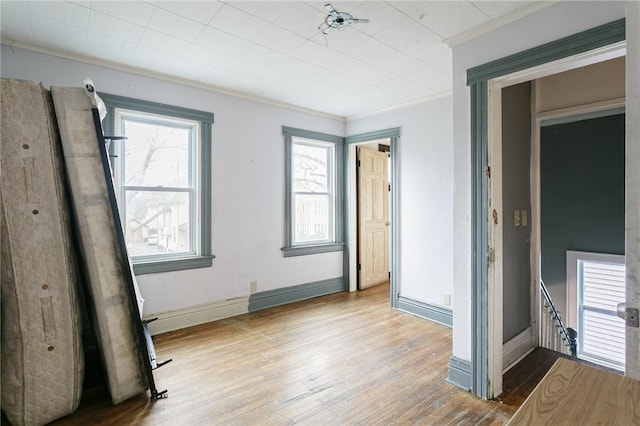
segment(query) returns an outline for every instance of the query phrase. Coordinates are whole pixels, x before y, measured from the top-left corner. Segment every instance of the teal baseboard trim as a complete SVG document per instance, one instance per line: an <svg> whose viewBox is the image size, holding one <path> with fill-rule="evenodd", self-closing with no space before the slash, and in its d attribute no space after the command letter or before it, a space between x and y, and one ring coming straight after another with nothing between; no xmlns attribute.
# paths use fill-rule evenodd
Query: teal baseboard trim
<svg viewBox="0 0 640 426"><path fill-rule="evenodd" d="M471 391L471 384L472 380L471 365L470 361L463 360L454 356L451 356L448 368L448 375L446 379L446 382L459 388L466 391Z"/></svg>
<svg viewBox="0 0 640 426"><path fill-rule="evenodd" d="M398 299L398 309L403 311L451 328L452 326L452 310L445 307L431 304L400 296Z"/></svg>
<svg viewBox="0 0 640 426"><path fill-rule="evenodd" d="M343 277L335 278L271 290L251 294L249 298L249 306L248 311L253 312L264 309L307 299L334 293L345 291L345 281Z"/></svg>

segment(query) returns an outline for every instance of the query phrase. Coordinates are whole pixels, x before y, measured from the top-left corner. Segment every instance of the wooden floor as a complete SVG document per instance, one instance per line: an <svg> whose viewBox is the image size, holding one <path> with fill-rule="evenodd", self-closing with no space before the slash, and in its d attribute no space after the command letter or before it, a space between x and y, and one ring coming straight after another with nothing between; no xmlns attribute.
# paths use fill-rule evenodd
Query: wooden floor
<svg viewBox="0 0 640 426"><path fill-rule="evenodd" d="M170 390L168 399L150 403L144 394L116 406L111 405L105 388L93 388L85 393L79 411L54 423L58 425L219 425L352 425L427 424L446 425L497 425L506 423L520 405L481 400L444 382L452 345L450 329L388 308L389 288L383 285L356 293L341 293L248 314L157 336L154 340L159 360L173 358L174 362L156 371L157 387Z"/></svg>

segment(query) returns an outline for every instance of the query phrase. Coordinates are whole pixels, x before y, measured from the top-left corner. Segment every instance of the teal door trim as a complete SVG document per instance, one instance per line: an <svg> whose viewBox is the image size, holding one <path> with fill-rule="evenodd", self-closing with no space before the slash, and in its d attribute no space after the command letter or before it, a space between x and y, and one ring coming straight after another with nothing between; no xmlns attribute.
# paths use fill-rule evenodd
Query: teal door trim
<svg viewBox="0 0 640 426"><path fill-rule="evenodd" d="M344 177L343 181L344 185L344 228L346 245L343 255L343 274L345 281L345 286L348 292L350 279L349 270L351 261L357 261L357 259L349 260L349 218L351 213L349 208L352 194L349 193L348 183L349 169L349 165L354 159L349 157L349 147L354 144L388 138L390 139L391 170L391 200L390 261L390 304L392 308L397 309L398 305L399 274L398 273L398 247L399 241L398 228L399 215L398 190L398 170L397 166L398 150L398 143L400 136L400 128L393 128L384 130L372 132L346 137L344 147Z"/></svg>
<svg viewBox="0 0 640 426"><path fill-rule="evenodd" d="M620 19L594 28L505 57L467 70L467 83L470 87L471 99L471 200L471 234L472 249L471 304L472 312L470 328L471 332L471 392L483 398L489 398L488 352L489 348L488 319L489 310L488 301L488 184L487 180L488 150L487 130L488 124L488 84L489 80L610 45L624 41L626 36L625 19Z"/></svg>

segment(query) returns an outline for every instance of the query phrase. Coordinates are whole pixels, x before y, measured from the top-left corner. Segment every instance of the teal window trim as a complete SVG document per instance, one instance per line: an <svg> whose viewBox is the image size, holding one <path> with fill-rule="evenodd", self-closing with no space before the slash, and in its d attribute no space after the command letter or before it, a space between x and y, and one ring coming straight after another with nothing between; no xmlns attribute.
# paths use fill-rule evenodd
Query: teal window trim
<svg viewBox="0 0 640 426"><path fill-rule="evenodd" d="M343 155L344 137L306 130L283 126L282 131L285 144L285 196L284 217L285 221L284 232L284 245L281 249L284 257L290 257L340 251L344 251L343 196ZM327 142L333 144L335 163L331 171L334 181L334 200L333 204L334 226L334 236L333 241L294 245L293 232L294 219L293 214L293 201L292 180L293 174L292 161L294 138L301 138L314 141Z"/></svg>
<svg viewBox="0 0 640 426"><path fill-rule="evenodd" d="M211 220L211 182L212 126L215 118L213 113L114 95L101 93L100 96L105 103L108 114L103 124L105 135L116 136L115 110L122 109L199 122L199 134L198 163L194 165L198 169L197 183L196 206L199 206L196 223L194 230L197 236L197 244L194 255L143 257L132 258L133 268L136 275L211 267L215 257L212 253ZM116 190L122 186L117 173L114 177L116 181Z"/></svg>
<svg viewBox="0 0 640 426"><path fill-rule="evenodd" d="M492 61L482 65L467 69L467 84L470 88L471 134L471 234L472 257L471 280L471 368L471 392L483 398L487 398L489 390L488 364L489 350L488 317L489 312L487 259L488 255L488 184L486 173L488 162L488 149L487 130L489 117L488 110L488 84L489 80L579 54L585 52L624 41L626 37L625 19L620 19L606 24Z"/></svg>

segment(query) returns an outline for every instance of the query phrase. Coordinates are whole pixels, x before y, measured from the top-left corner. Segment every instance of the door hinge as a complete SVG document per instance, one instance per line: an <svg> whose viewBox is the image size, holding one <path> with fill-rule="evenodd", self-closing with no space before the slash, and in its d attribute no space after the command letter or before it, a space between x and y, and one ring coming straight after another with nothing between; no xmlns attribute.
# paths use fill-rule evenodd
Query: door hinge
<svg viewBox="0 0 640 426"><path fill-rule="evenodd" d="M361 271L361 265L359 262L358 267L358 271Z"/></svg>
<svg viewBox="0 0 640 426"><path fill-rule="evenodd" d="M388 274L389 280L391 277L391 273L389 270Z"/></svg>
<svg viewBox="0 0 640 426"><path fill-rule="evenodd" d="M490 248L488 254L488 263L490 264L495 263L495 252L494 248Z"/></svg>
<svg viewBox="0 0 640 426"><path fill-rule="evenodd" d="M491 170L490 166L487 166L486 172L486 176L489 178L491 178Z"/></svg>
<svg viewBox="0 0 640 426"><path fill-rule="evenodd" d="M625 302L617 304L617 316L625 320L627 326L631 327L640 328L640 313L639 309L635 308L627 308Z"/></svg>
<svg viewBox="0 0 640 426"><path fill-rule="evenodd" d="M388 186L388 190L390 193L391 189L391 186L389 182Z"/></svg>
<svg viewBox="0 0 640 426"><path fill-rule="evenodd" d="M361 167L361 161L359 160L357 160L357 167Z"/></svg>

